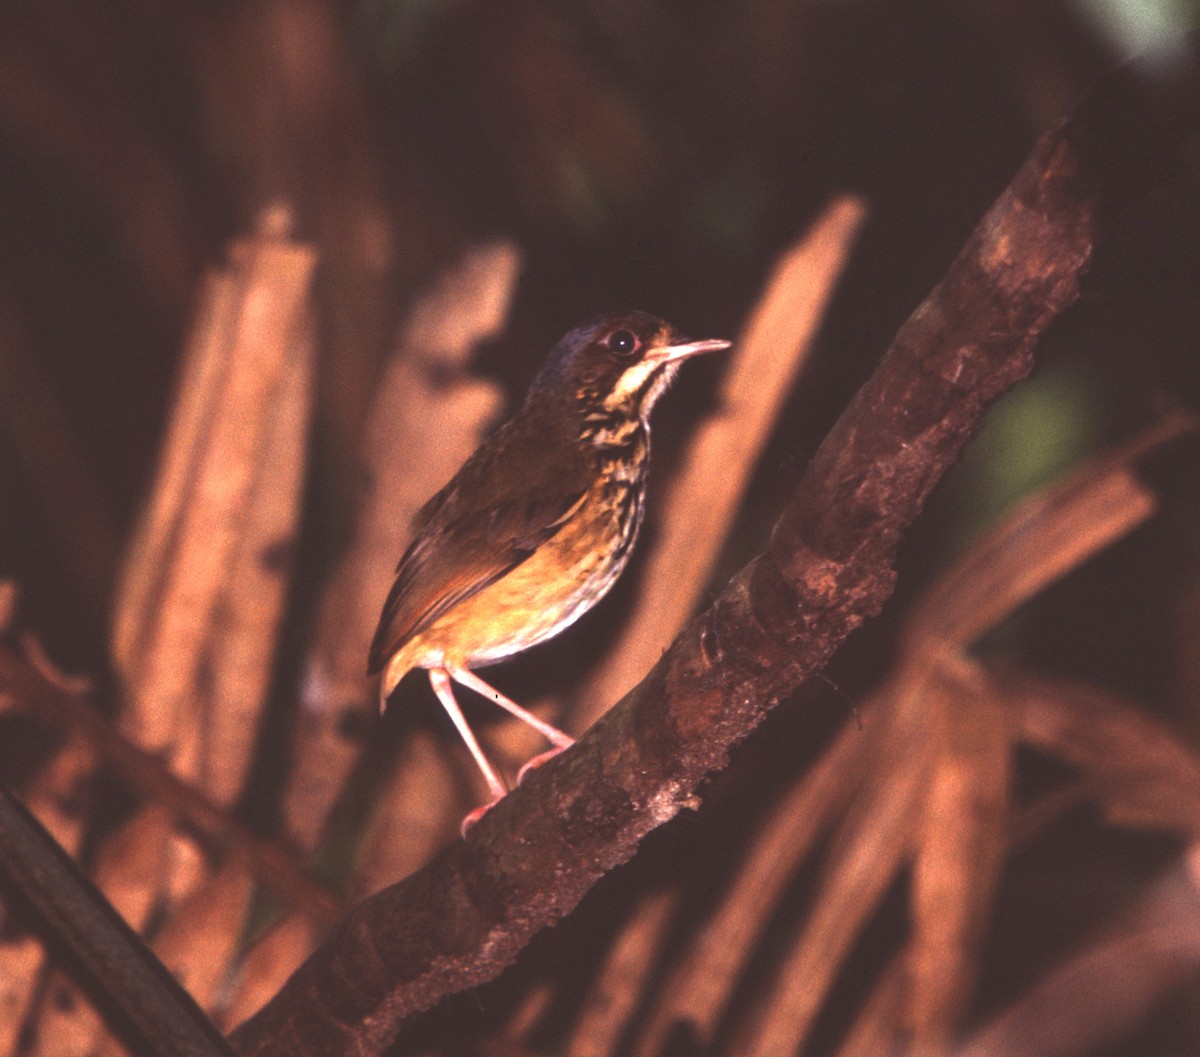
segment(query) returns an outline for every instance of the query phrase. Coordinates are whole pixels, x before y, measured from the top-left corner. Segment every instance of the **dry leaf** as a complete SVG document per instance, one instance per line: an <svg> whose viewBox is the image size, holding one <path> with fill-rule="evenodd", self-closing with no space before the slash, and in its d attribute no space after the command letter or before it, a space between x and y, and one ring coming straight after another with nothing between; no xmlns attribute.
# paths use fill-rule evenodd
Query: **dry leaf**
<svg viewBox="0 0 1200 1057"><path fill-rule="evenodd" d="M936 744L937 756L925 798L924 816L918 836L912 883L913 934L908 947L907 1015L914 1053L931 1056L948 1052L969 1002L979 970L979 956L1006 848L1012 733L1002 700L990 692L989 682L965 665L951 673L944 664L938 673L945 689L929 696L928 735Z"/></svg>
<svg viewBox="0 0 1200 1057"><path fill-rule="evenodd" d="M178 406L173 416L152 499L130 551L114 624L114 655L125 686L127 705L121 721L131 737L152 749L169 748L177 764L202 758L198 742L210 672L222 663L220 625L229 619L241 547L251 529L261 549L293 535L297 492L282 507L274 501L272 476L279 470L294 490L298 479L293 452L305 449L305 415L295 413L297 375L311 371L311 324L306 303L315 257L313 251L268 231L233 247L230 270L210 280L185 358ZM274 619L258 633L273 642ZM277 436L282 423L297 432L289 438ZM264 553L244 555L261 568ZM267 464L268 456L284 459L282 468ZM267 527L262 520L274 513L280 522Z"/></svg>
<svg viewBox="0 0 1200 1057"><path fill-rule="evenodd" d="M1200 900L1197 846L1193 846L1183 863L1168 873L1108 934L1077 953L955 1052L957 1057L1081 1057L1126 1034L1140 1022L1169 994L1193 982L1200 965Z"/></svg>
<svg viewBox="0 0 1200 1057"><path fill-rule="evenodd" d="M218 804L231 804L242 789L259 725L259 717L266 697L291 568L291 559L303 486L315 351L310 327L292 347L269 412L272 424L264 439L226 585L214 615L206 704L199 739L201 746L201 785Z"/></svg>
<svg viewBox="0 0 1200 1057"><path fill-rule="evenodd" d="M867 767L867 784L840 825L823 872L814 906L777 977L761 989L765 1000L739 1034L734 1051L745 1057L792 1057L807 1036L844 958L897 872L912 851L934 756L934 747L924 732L926 697L936 690L920 678L912 681L901 679L889 698L873 742L874 751Z"/></svg>
<svg viewBox="0 0 1200 1057"><path fill-rule="evenodd" d="M497 333L506 317L519 266L517 250L506 243L476 249L418 303L381 380L367 429L364 457L373 477L374 489L360 517L355 542L328 590L306 676L296 738L295 759L284 808L290 835L306 850L312 851L362 746L342 730L347 714L374 720L376 690L366 675L367 650L396 566L407 542L412 516L472 452L499 409L500 396L494 385L461 376L475 346ZM438 768L431 760L426 772L436 781Z"/></svg>
<svg viewBox="0 0 1200 1057"><path fill-rule="evenodd" d="M235 993L227 1008L221 1010L221 1023L228 1029L244 1020L259 1009L278 989L309 953L316 941L316 931L311 921L304 915L291 915L278 924L252 947L242 960Z"/></svg>
<svg viewBox="0 0 1200 1057"><path fill-rule="evenodd" d="M125 731L153 749L168 749L174 766L185 774L212 777L212 790L228 802L240 788L263 700L283 597L285 564L278 559L295 529L306 439L313 341L306 300L315 258L311 249L287 241L277 219L267 218L261 233L234 246L229 270L209 282L184 362L179 401L171 422L155 488L129 553L114 623L114 654L126 691ZM198 886L208 867L190 841L172 840L173 826L161 811L149 810L124 832L137 838L112 840L100 850L101 880L136 927L163 890L176 898ZM90 1052L97 1028L90 1010L60 989L57 1003L47 1003L35 1035L44 1052ZM230 953L241 919L228 936L210 927L208 956L220 940ZM227 967L206 964L215 979ZM249 880L240 880L248 898Z"/></svg>
<svg viewBox="0 0 1200 1057"><path fill-rule="evenodd" d="M1146 520L1154 512L1154 499L1133 474L1133 464L1152 450L1196 428L1196 422L1184 414L1166 418L1106 456L1091 461L1074 472L1030 496L970 546L969 550L926 592L908 622L909 639L929 639L938 647L962 647L972 642L1023 603Z"/></svg>
<svg viewBox="0 0 1200 1057"><path fill-rule="evenodd" d="M652 1057L660 1052L671 1034L686 1026L687 1034L701 1044L712 1044L720 1017L766 923L777 908L780 899L822 831L843 811L852 791L861 780L866 762L868 735L849 723L809 773L804 774L773 811L712 918L701 928L668 977L660 1005L655 1010L636 1051L639 1057Z"/></svg>
<svg viewBox="0 0 1200 1057"><path fill-rule="evenodd" d="M647 989L647 982L658 958L676 904L677 892L668 889L654 893L642 900L610 951L599 976L589 992L566 1052L567 1057L605 1057L616 1052L625 1029Z"/></svg>
<svg viewBox="0 0 1200 1057"><path fill-rule="evenodd" d="M1098 799L1110 822L1120 825L1182 831L1193 837L1200 835L1200 755L1165 726L1112 695L1071 682L1006 674L997 677L997 684L1007 698L1024 740L1077 768L1087 777L1089 792Z"/></svg>

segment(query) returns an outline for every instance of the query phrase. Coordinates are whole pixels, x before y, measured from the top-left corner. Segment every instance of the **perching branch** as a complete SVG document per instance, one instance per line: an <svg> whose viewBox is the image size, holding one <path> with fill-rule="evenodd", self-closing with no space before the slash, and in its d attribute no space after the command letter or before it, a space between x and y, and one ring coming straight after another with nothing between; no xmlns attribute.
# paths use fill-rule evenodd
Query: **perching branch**
<svg viewBox="0 0 1200 1057"><path fill-rule="evenodd" d="M1030 371L1034 345L1055 317L1073 302L1093 249L1100 214L1173 163L1181 138L1180 115L1111 106L1140 99L1120 77L1093 103L1041 138L1025 166L984 218L942 282L902 329L876 373L854 399L812 462L777 524L766 552L739 573L711 607L689 625L644 681L568 752L541 769L481 821L465 842L456 843L422 870L357 907L267 1007L236 1031L232 1039L241 1054L377 1054L394 1038L405 1016L500 973L538 930L568 913L603 873L629 858L647 832L695 802L695 789L760 722L767 710L819 669L856 626L881 608L895 581L893 562L900 539L992 400Z"/></svg>

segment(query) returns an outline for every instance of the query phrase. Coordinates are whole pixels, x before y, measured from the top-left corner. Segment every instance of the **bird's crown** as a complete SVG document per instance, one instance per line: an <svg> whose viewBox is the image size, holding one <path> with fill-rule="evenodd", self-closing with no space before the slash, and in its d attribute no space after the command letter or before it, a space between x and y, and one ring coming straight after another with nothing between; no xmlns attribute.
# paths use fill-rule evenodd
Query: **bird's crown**
<svg viewBox="0 0 1200 1057"><path fill-rule="evenodd" d="M626 415L643 419L674 376L680 361L688 356L727 347L728 341L683 342L675 328L660 318L640 310L603 315L571 330L557 343L531 386L526 403L546 398L566 401L588 414Z"/></svg>

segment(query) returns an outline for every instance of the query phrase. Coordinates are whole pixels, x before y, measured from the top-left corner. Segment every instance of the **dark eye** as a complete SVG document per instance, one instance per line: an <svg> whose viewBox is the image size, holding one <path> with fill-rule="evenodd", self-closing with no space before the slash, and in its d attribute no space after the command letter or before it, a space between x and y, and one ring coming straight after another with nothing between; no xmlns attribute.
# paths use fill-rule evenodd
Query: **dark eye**
<svg viewBox="0 0 1200 1057"><path fill-rule="evenodd" d="M614 332L608 337L607 344L610 351L619 355L627 356L637 351L639 344L637 337L631 331L622 329Z"/></svg>

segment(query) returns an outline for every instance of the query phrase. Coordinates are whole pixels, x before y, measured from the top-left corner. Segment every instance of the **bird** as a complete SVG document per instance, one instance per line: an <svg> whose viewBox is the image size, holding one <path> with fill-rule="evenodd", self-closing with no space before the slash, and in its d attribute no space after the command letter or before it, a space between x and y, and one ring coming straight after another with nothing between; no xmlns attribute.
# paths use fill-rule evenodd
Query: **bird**
<svg viewBox="0 0 1200 1057"><path fill-rule="evenodd" d="M598 317L571 330L553 347L516 414L480 445L448 483L419 510L412 523L412 539L398 565L369 651L368 675L378 674L381 712L398 683L413 669L425 669L435 694L464 741L488 787L489 801L463 819L462 834L508 791L480 746L455 697L454 683L486 697L541 733L553 746L520 769L518 783L530 769L573 745L573 739L489 685L474 671L535 646L567 628L605 596L627 564L642 523L650 447L650 412L687 358L730 347L726 340L687 341L662 319L643 311L627 311Z"/></svg>

